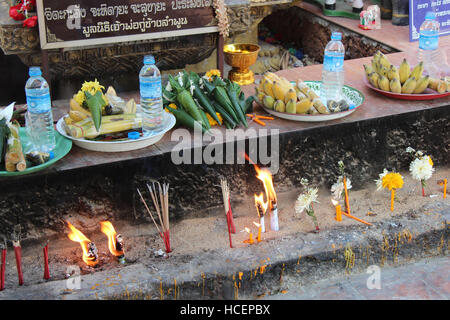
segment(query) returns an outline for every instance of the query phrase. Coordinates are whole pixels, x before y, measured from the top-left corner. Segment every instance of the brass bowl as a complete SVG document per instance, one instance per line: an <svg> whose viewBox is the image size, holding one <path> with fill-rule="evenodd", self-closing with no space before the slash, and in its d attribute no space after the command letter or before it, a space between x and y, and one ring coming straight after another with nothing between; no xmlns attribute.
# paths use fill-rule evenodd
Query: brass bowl
<svg viewBox="0 0 450 320"><path fill-rule="evenodd" d="M256 62L260 48L258 45L252 44L229 44L224 46L224 54L225 62L233 68L228 75L228 79L237 83L240 85L246 85L254 83L254 73L248 68Z"/></svg>

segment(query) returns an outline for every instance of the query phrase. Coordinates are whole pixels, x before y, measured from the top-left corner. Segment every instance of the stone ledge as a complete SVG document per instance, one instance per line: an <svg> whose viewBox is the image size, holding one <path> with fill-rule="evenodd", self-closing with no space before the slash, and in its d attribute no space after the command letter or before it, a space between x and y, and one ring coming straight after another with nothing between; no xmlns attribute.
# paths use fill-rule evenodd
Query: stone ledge
<svg viewBox="0 0 450 320"><path fill-rule="evenodd" d="M207 251L194 257L188 257L184 263L173 263L160 270L155 270L144 264L136 264L108 271L82 276L82 289L67 291L65 280L55 281L0 292L0 299L90 299L237 299L241 297L252 299L276 292L283 288L283 276L288 277L303 286L318 280L328 279L350 273L363 272L369 266L375 264L381 267L401 265L425 257L446 255L448 251L448 242L450 215L449 202L435 201L416 210L402 213L387 220L375 223L373 227L358 225L338 227L316 233L300 233L248 247L215 251ZM353 265L345 255L346 250L354 255ZM423 214L431 210L433 215Z"/></svg>

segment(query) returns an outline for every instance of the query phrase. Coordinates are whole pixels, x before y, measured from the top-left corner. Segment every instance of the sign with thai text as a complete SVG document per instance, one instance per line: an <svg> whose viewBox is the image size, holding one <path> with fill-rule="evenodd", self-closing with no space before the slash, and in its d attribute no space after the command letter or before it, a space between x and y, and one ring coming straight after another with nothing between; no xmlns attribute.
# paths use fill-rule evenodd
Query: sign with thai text
<svg viewBox="0 0 450 320"><path fill-rule="evenodd" d="M218 31L211 0L107 0L47 0L37 0L37 7L41 48L46 49L88 46L122 42L143 40L214 32Z"/></svg>
<svg viewBox="0 0 450 320"><path fill-rule="evenodd" d="M409 41L416 41L419 39L419 35L420 27L424 20L425 20L425 16L428 11L433 11L436 13L436 17L440 25L440 29L439 36L450 35L450 0L409 0Z"/></svg>

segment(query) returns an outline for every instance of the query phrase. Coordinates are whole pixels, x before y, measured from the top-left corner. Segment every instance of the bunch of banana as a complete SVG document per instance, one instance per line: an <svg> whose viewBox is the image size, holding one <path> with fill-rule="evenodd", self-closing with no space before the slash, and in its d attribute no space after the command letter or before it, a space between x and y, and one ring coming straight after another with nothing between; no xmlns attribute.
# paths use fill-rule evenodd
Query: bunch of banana
<svg viewBox="0 0 450 320"><path fill-rule="evenodd" d="M322 102L316 93L312 90L301 80L297 80L295 85L285 78L277 75L271 72L266 72L263 76L259 85L256 89L256 98L259 103L267 108L280 112L284 112L298 114L316 114L318 113L327 114L331 112Z"/></svg>
<svg viewBox="0 0 450 320"><path fill-rule="evenodd" d="M411 67L406 59L404 59L399 67L394 66L382 52L378 51L374 56L371 65L364 65L365 73L367 78L371 85L379 89L395 93L418 94L422 93L428 88L432 89L440 93L448 92L448 82L444 79L435 79L423 74L424 69L423 62L419 62L411 71Z"/></svg>

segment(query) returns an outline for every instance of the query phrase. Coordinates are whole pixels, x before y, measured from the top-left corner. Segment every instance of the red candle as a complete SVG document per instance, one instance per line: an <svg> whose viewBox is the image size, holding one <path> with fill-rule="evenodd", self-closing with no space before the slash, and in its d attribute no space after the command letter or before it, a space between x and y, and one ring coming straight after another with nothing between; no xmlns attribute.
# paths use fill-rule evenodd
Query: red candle
<svg viewBox="0 0 450 320"><path fill-rule="evenodd" d="M5 280L5 275L6 257L6 249L4 246L2 249L1 261L0 280L0 291L4 290Z"/></svg>
<svg viewBox="0 0 450 320"><path fill-rule="evenodd" d="M21 265L21 249L20 242L16 241L13 241L13 243L15 254L17 271L18 273L19 285L23 285L23 277Z"/></svg>
<svg viewBox="0 0 450 320"><path fill-rule="evenodd" d="M48 258L48 242L47 245L43 248L44 258L45 267L44 270L44 279L46 280L50 279L49 267Z"/></svg>

